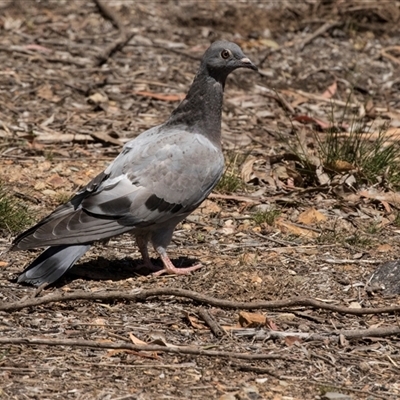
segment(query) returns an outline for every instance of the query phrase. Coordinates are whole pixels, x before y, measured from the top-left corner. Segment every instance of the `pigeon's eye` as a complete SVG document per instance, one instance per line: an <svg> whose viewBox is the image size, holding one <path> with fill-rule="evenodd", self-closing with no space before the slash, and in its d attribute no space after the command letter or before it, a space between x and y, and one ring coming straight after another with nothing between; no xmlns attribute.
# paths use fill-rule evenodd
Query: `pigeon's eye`
<svg viewBox="0 0 400 400"><path fill-rule="evenodd" d="M225 49L226 50L222 50L221 55L222 58L224 59L228 59L230 57L231 53L230 51Z"/></svg>

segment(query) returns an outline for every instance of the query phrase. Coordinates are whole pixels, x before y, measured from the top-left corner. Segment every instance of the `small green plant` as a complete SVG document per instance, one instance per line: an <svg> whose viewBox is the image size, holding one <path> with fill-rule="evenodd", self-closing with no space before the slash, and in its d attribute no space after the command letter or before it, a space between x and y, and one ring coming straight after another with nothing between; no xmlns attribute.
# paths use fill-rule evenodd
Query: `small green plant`
<svg viewBox="0 0 400 400"><path fill-rule="evenodd" d="M361 234L357 233L354 234L348 237L344 238L344 242L352 246L357 246L362 248L364 247L368 247L372 244L372 240L369 238Z"/></svg>
<svg viewBox="0 0 400 400"><path fill-rule="evenodd" d="M335 386L327 384L322 384L324 385L319 386L319 389L320 393L322 396L326 394L326 393L333 392L337 392L338 390L339 389Z"/></svg>
<svg viewBox="0 0 400 400"><path fill-rule="evenodd" d="M319 153L321 154L324 164L324 166L335 171L338 164L345 162L354 167L357 171L357 175L360 180L370 184L374 184L384 179L394 187L400 188L400 144L396 141L390 141L386 134L387 126L381 126L377 136L370 132L371 128L369 127L360 128L362 122L355 120L350 128L348 136L344 136L335 128L331 128L328 132L325 141L317 139Z"/></svg>
<svg viewBox="0 0 400 400"><path fill-rule="evenodd" d="M0 231L7 231L14 234L22 230L34 222L30 212L25 204L24 204L18 199L9 194L0 183Z"/></svg>
<svg viewBox="0 0 400 400"><path fill-rule="evenodd" d="M366 231L369 234L373 235L379 233L380 230L379 225L377 222L373 222L367 226Z"/></svg>
<svg viewBox="0 0 400 400"><path fill-rule="evenodd" d="M236 191L244 189L245 185L240 175L240 166L243 164L247 157L247 155L231 152L226 155L226 169L223 175L216 188L216 191L223 193L232 193Z"/></svg>
<svg viewBox="0 0 400 400"><path fill-rule="evenodd" d="M71 194L66 191L63 190L58 192L57 193L54 198L56 202L60 204L60 205L65 203L69 201L71 197Z"/></svg>
<svg viewBox="0 0 400 400"><path fill-rule="evenodd" d="M388 185L395 189L400 189L400 142L387 135L388 126L384 124L378 128L373 126L354 113L350 106L346 106L340 114L334 112L333 104L329 117L331 128L325 129L323 133L314 131L312 144L303 132L296 133L295 142L287 144L297 158L298 169L304 180L305 184L315 185L320 183L317 176L317 169L322 167L324 173L331 178L343 173L351 173L359 184L381 184ZM348 104L350 104L352 93L349 93Z"/></svg>
<svg viewBox="0 0 400 400"><path fill-rule="evenodd" d="M396 227L400 227L400 213L399 211L396 215L395 220L394 218L393 225Z"/></svg>
<svg viewBox="0 0 400 400"><path fill-rule="evenodd" d="M44 152L44 156L46 160L51 161L55 160L54 159L54 154L52 150L45 150Z"/></svg>
<svg viewBox="0 0 400 400"><path fill-rule="evenodd" d="M223 175L216 188L217 191L223 193L231 193L243 188L243 182L239 176L237 175L232 171L226 171Z"/></svg>
<svg viewBox="0 0 400 400"><path fill-rule="evenodd" d="M252 217L255 223L258 225L265 223L271 226L273 226L273 225L275 221L279 216L280 215L280 211L276 209L269 209L271 210L261 211L257 211Z"/></svg>

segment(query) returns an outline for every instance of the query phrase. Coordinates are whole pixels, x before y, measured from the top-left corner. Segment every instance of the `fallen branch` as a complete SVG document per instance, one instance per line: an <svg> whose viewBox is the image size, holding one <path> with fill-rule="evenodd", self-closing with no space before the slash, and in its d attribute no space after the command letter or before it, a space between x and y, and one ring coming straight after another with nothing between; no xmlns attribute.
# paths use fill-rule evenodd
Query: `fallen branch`
<svg viewBox="0 0 400 400"><path fill-rule="evenodd" d="M220 338L225 335L225 331L223 329L209 312L205 309L202 308L198 310L198 312L199 316L203 319L210 328L214 335L218 338Z"/></svg>
<svg viewBox="0 0 400 400"><path fill-rule="evenodd" d="M105 301L111 301L120 300L137 302L145 300L152 297L169 296L175 296L190 299L199 303L217 307L247 310L260 309L277 309L299 307L305 307L326 310L343 314L359 315L391 313L400 312L400 305L372 308L363 308L359 309L329 304L312 298L300 297L271 301L264 301L244 302L220 299L190 290L175 288L157 288L159 289L139 290L134 292L114 291L100 291L92 293L81 291L77 291L73 293L59 293L47 295L43 297L32 298L7 304L0 304L0 311L5 311L9 312L29 307L47 304L57 302L64 302L76 300Z"/></svg>
<svg viewBox="0 0 400 400"><path fill-rule="evenodd" d="M292 356L284 356L276 354L258 354L236 353L227 351L207 350L198 347L186 346L173 346L149 345L138 345L122 342L99 342L90 340L58 339L20 338L0 338L0 344L28 345L33 346L37 345L54 346L62 346L81 347L101 349L116 349L129 350L139 352L143 351L150 352L161 352L181 355L184 354L212 357L231 358L249 360L277 360L296 361L301 362L302 360L293 358Z"/></svg>

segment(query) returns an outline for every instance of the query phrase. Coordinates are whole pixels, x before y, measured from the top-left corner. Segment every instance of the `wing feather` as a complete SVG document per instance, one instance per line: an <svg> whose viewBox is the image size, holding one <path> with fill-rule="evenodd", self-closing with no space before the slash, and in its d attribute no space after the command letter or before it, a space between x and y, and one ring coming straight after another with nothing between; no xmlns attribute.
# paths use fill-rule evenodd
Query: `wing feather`
<svg viewBox="0 0 400 400"><path fill-rule="evenodd" d="M208 195L222 175L224 162L221 150L203 136L177 129L160 132L161 127L155 127L127 143L120 154L109 167L90 182L67 203L61 206L35 226L17 237L13 244L15 250L58 245L87 243L104 239L138 228L150 228L170 221L174 224L194 210Z"/></svg>

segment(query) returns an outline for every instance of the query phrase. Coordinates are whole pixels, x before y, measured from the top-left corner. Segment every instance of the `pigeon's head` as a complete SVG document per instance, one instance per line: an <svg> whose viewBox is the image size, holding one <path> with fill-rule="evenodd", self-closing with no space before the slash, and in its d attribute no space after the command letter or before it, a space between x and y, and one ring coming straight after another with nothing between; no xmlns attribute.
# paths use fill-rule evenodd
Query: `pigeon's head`
<svg viewBox="0 0 400 400"><path fill-rule="evenodd" d="M208 48L203 57L202 62L202 66L208 73L212 77L220 82L224 83L227 76L233 71L238 68L249 68L257 71L257 67L252 63L248 57L246 57L240 47L234 43L226 41L216 41Z"/></svg>

